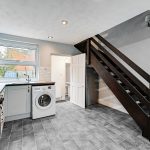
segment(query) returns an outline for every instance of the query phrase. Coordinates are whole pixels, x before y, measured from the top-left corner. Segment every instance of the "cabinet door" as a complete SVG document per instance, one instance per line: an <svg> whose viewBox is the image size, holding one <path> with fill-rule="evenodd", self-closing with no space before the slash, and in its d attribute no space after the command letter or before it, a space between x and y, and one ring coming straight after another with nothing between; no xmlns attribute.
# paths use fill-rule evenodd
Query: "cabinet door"
<svg viewBox="0 0 150 150"><path fill-rule="evenodd" d="M30 108L30 101L31 103L30 96L30 91L28 91L28 86L9 86L7 89L7 116L11 116L24 114L29 113L31 109Z"/></svg>

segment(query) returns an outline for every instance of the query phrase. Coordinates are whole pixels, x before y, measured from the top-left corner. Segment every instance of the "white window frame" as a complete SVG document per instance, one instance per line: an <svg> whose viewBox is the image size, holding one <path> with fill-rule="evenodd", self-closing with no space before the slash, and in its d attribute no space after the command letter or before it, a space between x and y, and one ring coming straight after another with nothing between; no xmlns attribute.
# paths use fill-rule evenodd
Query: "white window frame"
<svg viewBox="0 0 150 150"><path fill-rule="evenodd" d="M35 61L26 61L14 60L0 59L0 65L16 65L31 66L35 67L35 78L31 78L31 81L35 81L39 80L39 48L37 44L27 43L15 41L11 41L3 39L0 39L0 46L3 46L9 48L21 49L26 50L35 50ZM0 82L7 82L14 81L15 79L16 83L18 81L25 81L25 78L11 79L13 78L7 79L3 78L3 80L0 80ZM14 46L13 48L13 43L20 43L18 44L23 45L23 47L21 46ZM30 49L30 45L34 45L35 49L34 48ZM10 43L7 47L7 43L6 45L5 42L6 40L8 44L8 42ZM26 44L28 45L26 48Z"/></svg>

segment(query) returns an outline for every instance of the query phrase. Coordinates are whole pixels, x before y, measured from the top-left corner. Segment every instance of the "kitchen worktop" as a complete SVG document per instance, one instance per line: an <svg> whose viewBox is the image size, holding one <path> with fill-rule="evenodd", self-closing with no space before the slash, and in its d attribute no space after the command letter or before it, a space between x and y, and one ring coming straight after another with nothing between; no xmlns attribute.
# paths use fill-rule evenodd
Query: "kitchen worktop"
<svg viewBox="0 0 150 150"><path fill-rule="evenodd" d="M45 82L37 81L35 82L16 82L10 83L12 82L8 83L0 83L0 93L5 87L6 86L15 86L28 85L35 86L48 85L53 85L56 83L54 82Z"/></svg>

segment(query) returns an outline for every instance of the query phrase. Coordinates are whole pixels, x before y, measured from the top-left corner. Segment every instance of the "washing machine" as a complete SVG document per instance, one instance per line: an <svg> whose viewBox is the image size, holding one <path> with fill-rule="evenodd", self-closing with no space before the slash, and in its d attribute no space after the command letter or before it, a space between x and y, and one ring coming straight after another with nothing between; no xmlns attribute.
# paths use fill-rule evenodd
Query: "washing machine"
<svg viewBox="0 0 150 150"><path fill-rule="evenodd" d="M32 86L32 119L35 119L48 116L55 115L56 113L56 107L55 90L55 85L45 85L41 86Z"/></svg>

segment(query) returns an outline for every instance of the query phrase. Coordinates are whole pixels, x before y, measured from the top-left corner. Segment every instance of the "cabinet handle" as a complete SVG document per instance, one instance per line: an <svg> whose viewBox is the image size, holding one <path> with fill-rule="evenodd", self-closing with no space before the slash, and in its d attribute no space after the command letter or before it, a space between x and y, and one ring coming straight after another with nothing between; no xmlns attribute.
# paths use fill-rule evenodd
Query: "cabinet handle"
<svg viewBox="0 0 150 150"><path fill-rule="evenodd" d="M28 84L28 94L30 92L30 88Z"/></svg>

